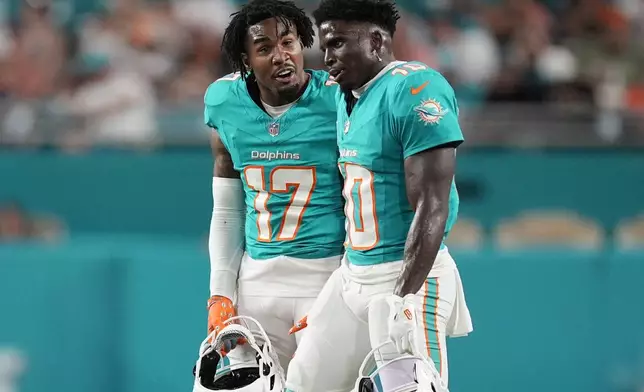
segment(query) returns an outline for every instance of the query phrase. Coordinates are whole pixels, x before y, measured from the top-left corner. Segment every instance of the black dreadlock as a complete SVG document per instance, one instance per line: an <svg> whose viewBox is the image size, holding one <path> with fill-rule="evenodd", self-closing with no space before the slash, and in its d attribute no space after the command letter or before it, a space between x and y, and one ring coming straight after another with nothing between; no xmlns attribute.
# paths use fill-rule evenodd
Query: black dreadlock
<svg viewBox="0 0 644 392"><path fill-rule="evenodd" d="M294 2L285 0L253 0L243 6L241 10L231 15L232 19L225 31L222 41L221 48L228 60L234 72L241 72L242 79L245 79L245 67L242 55L246 53L245 43L247 35L248 28L266 19L276 18L282 23L287 26L294 26L298 32L299 38L303 46L309 48L314 44L314 32L312 22L306 15L303 9L297 7Z"/></svg>
<svg viewBox="0 0 644 392"><path fill-rule="evenodd" d="M316 24L319 27L323 22L331 20L336 20L356 22L367 22L372 23L386 30L393 38L396 28L396 23L400 17L395 5L392 1L386 0L322 0L317 10L313 12Z"/></svg>

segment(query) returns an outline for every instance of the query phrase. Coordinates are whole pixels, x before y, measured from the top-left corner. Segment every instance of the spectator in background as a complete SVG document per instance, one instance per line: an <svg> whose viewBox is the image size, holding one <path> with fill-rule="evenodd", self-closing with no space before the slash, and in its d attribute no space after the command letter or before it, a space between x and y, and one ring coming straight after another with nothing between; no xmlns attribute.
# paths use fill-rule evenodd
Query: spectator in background
<svg viewBox="0 0 644 392"><path fill-rule="evenodd" d="M8 27L0 23L0 98L7 96L9 92L9 69L8 65L11 53L13 51L14 43L12 33Z"/></svg>
<svg viewBox="0 0 644 392"><path fill-rule="evenodd" d="M122 26L123 20L119 20L107 7L101 6L95 13L85 16L80 22L77 30L78 36L78 53L102 53L108 57L114 68L120 68L131 69L130 63L134 50L128 43L126 34L122 30Z"/></svg>
<svg viewBox="0 0 644 392"><path fill-rule="evenodd" d="M181 59L187 51L191 51L191 37L188 29L180 24L169 1L165 0L158 0L150 3L148 7L140 7L133 11L132 19L127 27L127 40L135 52L131 57L136 62L136 71L140 74L150 78L156 88L162 89L167 84L168 80L176 74ZM129 5L133 3L125 3Z"/></svg>
<svg viewBox="0 0 644 392"><path fill-rule="evenodd" d="M107 56L113 69L126 72L134 72L149 79L157 87L163 86L176 70L178 60L186 49L186 43L190 38L178 23L169 4L162 2L146 7L136 7L136 2L118 2L110 8L102 5L95 14L85 17L78 31L80 44L78 53L101 53Z"/></svg>
<svg viewBox="0 0 644 392"><path fill-rule="evenodd" d="M0 90L11 99L0 124L0 133L4 143L27 143L32 141L37 113L36 112L37 100L48 98L54 95L60 86L61 75L66 61L66 47L63 35L54 22L50 6L46 3L34 3L24 2L21 11L20 23L14 30L13 37L6 35L5 40L4 57L0 59Z"/></svg>
<svg viewBox="0 0 644 392"><path fill-rule="evenodd" d="M499 47L481 18L476 17L478 9L464 7L430 19L431 32L436 45L436 58L437 66L448 79L454 88L460 104L463 109L473 106L477 106L484 103L487 97L488 91L494 81L501 67L501 61Z"/></svg>
<svg viewBox="0 0 644 392"><path fill-rule="evenodd" d="M577 4L568 17L566 26L571 37L567 42L580 62L580 78L593 88L593 96L596 109L596 131L606 142L613 142L619 138L623 131L623 116L627 108L627 95L629 86L641 81L644 74L642 64L644 57L641 51L641 42L630 40L631 22L617 6L597 0L586 0Z"/></svg>
<svg viewBox="0 0 644 392"><path fill-rule="evenodd" d="M545 87L535 69L535 61L550 44L551 34L551 28L553 24L552 16L543 5L535 0L505 0L496 6L489 8L486 16L488 23L500 45L503 55L502 71L498 74L491 99L497 101L543 101L546 96Z"/></svg>
<svg viewBox="0 0 644 392"><path fill-rule="evenodd" d="M32 6L25 2L22 9L20 26L16 30L14 47L9 55L9 59L6 70L10 91L14 97L23 100L49 97L55 93L65 62L66 50L65 43L62 33L53 22L49 6L45 4L37 4Z"/></svg>
<svg viewBox="0 0 644 392"><path fill-rule="evenodd" d="M204 95L204 85L208 85L218 78L216 75L204 60L204 58L193 54L187 54L184 58L180 65L180 70L175 78L171 82L165 92L164 97L175 103L188 101L195 102L202 102Z"/></svg>
<svg viewBox="0 0 644 392"><path fill-rule="evenodd" d="M155 142L156 130L155 116L156 102L154 90L147 78L136 73L116 70L111 67L107 57L101 54L83 54L76 59L73 68L73 81L69 89L59 96L53 109L62 114L74 117L79 125L79 129L66 136L63 145L69 148L87 147L94 144L120 144L141 146L145 147Z"/></svg>
<svg viewBox="0 0 644 392"><path fill-rule="evenodd" d="M179 24L190 31L193 37L193 52L198 56L202 58L206 58L212 63L214 72L218 77L231 72L227 62L220 52L220 44L225 30L230 19L230 15L238 10L234 0L162 0L171 3L174 14Z"/></svg>

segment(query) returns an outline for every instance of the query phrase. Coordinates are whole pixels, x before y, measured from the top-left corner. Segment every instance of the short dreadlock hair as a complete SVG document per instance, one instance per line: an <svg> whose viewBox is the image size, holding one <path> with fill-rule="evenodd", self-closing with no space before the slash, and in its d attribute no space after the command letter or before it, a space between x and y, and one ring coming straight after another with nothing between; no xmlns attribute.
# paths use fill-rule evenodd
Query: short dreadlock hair
<svg viewBox="0 0 644 392"><path fill-rule="evenodd" d="M238 12L231 14L232 18L223 36L221 48L228 60L234 72L241 72L242 80L246 76L243 54L247 53L245 47L248 28L266 19L275 18L286 26L294 26L297 30L302 46L309 48L313 45L315 32L311 21L302 9L296 6L293 1L283 0L253 0L243 6Z"/></svg>
<svg viewBox="0 0 644 392"><path fill-rule="evenodd" d="M400 17L395 5L392 1L388 0L322 0L317 10L313 12L316 25L319 27L323 22L331 20L337 20L355 22L365 22L372 23L386 30L393 38L396 28L396 24Z"/></svg>

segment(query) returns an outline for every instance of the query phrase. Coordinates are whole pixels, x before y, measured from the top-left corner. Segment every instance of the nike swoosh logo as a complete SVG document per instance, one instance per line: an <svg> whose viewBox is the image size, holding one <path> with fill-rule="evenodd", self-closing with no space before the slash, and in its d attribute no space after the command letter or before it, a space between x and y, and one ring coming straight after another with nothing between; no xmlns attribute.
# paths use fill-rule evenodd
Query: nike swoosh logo
<svg viewBox="0 0 644 392"><path fill-rule="evenodd" d="M413 86L410 90L410 91L412 95L416 95L422 91L422 90L430 83L427 81L420 86L415 88Z"/></svg>

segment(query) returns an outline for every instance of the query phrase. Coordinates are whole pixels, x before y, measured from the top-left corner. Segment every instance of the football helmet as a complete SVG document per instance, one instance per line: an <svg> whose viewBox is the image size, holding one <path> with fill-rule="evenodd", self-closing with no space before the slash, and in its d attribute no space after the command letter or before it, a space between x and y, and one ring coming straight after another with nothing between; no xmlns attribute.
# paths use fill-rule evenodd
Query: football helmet
<svg viewBox="0 0 644 392"><path fill-rule="evenodd" d="M273 349L267 334L257 320L247 316L235 316L225 321L226 326L219 332L214 331L200 344L199 356L193 371L195 377L193 392L229 391L240 392L280 392L284 389L285 381L284 372ZM227 340L245 339L247 347L253 350L254 355L232 363L228 359L221 356L220 352Z"/></svg>
<svg viewBox="0 0 644 392"><path fill-rule="evenodd" d="M383 355L383 347L388 346L394 346L394 342L388 341L373 349L366 357L359 370L359 377L352 392L449 392L433 362L421 355L404 354L390 360L383 359L388 355ZM386 351L390 353L391 349Z"/></svg>

